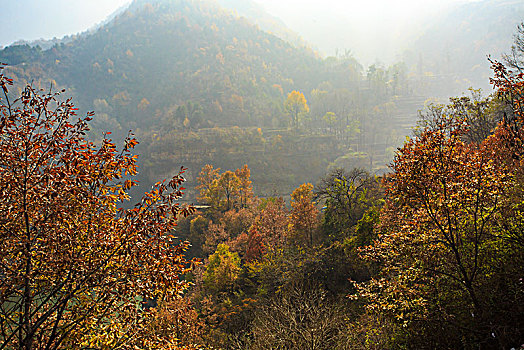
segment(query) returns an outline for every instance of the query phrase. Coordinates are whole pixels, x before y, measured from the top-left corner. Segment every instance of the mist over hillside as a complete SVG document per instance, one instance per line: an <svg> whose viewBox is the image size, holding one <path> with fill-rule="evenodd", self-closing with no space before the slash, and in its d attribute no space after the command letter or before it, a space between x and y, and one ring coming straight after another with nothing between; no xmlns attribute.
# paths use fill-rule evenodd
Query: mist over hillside
<svg viewBox="0 0 524 350"><path fill-rule="evenodd" d="M349 51L365 66L376 64L388 65L400 61L405 62L414 74L425 74L442 81L443 88L432 92L440 97L465 93L469 87L481 88L489 93L491 89L489 82L491 71L487 56L499 59L512 45L512 36L516 27L524 16L524 5L521 1L507 0L483 0L481 1L461 1L426 2L414 3L407 7L401 3L382 4L382 7L371 4L358 7L349 2L343 6L334 3L307 3L297 12L295 7L280 5L276 2L260 3L272 13L281 17L288 26L299 34L314 48L324 56L334 56Z"/></svg>
<svg viewBox="0 0 524 350"><path fill-rule="evenodd" d="M489 83L489 78L493 76L488 57L500 60L504 53L508 53L513 41L513 37L517 25L521 22L524 15L524 3L520 1L502 1L484 0L453 7L431 21L427 29L417 37L413 44L404 51L403 56L404 61L412 66L419 65L421 69L443 79L447 79L454 89L442 89L437 92L440 96L459 94L469 87L484 89L487 93L491 93L492 87Z"/></svg>
<svg viewBox="0 0 524 350"><path fill-rule="evenodd" d="M189 177L194 180L197 172L207 162L227 169L248 163L260 178L256 179L261 193L276 192L286 194L298 183L315 180L332 166L363 166L380 173L384 171L393 153L414 126L418 113L428 98L445 97L466 92L469 87L489 89L486 53L498 54L510 46L513 23L524 7L517 2L506 1L502 4L490 1L457 5L426 22L416 38L408 42L402 58L387 65L379 62L366 66L357 61L350 50L338 51L336 56L322 58L321 53L313 50L280 20L264 11L260 5L252 1L136 0L126 9L122 9L94 30L56 42L42 45L14 45L0 51L0 61L11 64L10 71L17 81L31 80L45 87L50 81L72 93L81 110L96 110L93 137L108 129L119 140L130 130L135 131L141 140L143 183L153 183L156 176L168 174L182 164L190 168ZM317 14L315 23L339 26L339 30L321 26L315 31L330 30L329 40L344 40L356 37L356 29L346 25L327 12ZM293 125L285 105L288 94L295 90L304 93L310 112L301 116L298 125ZM366 35L359 39L373 43L373 38Z"/></svg>
<svg viewBox="0 0 524 350"><path fill-rule="evenodd" d="M406 110L405 103L413 107L408 117L414 119L423 99L413 95L413 88L402 65L389 68L377 67L370 74L351 56L323 59L307 48L298 48L212 2L180 0L158 2L136 1L125 11L92 33L85 33L67 43L63 42L47 50L28 46L11 46L0 52L0 59L13 65L8 69L16 80L22 81L31 76L35 84L47 85L49 80L73 94L80 110L96 110L94 137L109 128L117 140L133 129L142 141L142 174L145 183L152 183L158 175L168 174L182 164L189 167L191 180L206 162L225 168L238 167L247 162L259 175L257 182L262 193L276 192L286 194L297 183L316 180L331 165L350 163L376 169L384 168L392 148L397 146L410 123L395 121L400 110ZM311 113L301 115L293 126L285 106L286 96L295 90L305 94Z"/></svg>

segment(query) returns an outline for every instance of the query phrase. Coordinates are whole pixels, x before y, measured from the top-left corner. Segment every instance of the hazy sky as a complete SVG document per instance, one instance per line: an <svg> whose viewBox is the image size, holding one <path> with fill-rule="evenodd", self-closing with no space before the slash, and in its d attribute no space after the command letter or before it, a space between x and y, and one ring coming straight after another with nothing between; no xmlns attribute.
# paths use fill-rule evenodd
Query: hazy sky
<svg viewBox="0 0 524 350"><path fill-rule="evenodd" d="M437 8L441 8L451 3L458 2L461 0L321 0L254 0L263 5L268 11L285 14L288 17L304 11L309 12L315 12L322 11L328 8L334 12L349 17L354 17L356 15L364 20L368 20L373 21L375 17L394 16L400 20L407 19L414 15L423 11L429 11Z"/></svg>
<svg viewBox="0 0 524 350"><path fill-rule="evenodd" d="M380 31L409 22L421 13L426 13L460 0L324 0L254 0L262 5L272 14L280 18L293 30L304 36L309 32L314 32L316 26L329 26L330 18L335 22L343 22L347 21L348 25L357 26L365 31L373 30ZM41 38L49 39L84 31L103 20L110 14L131 0L0 0L3 18L0 22L0 46L6 46L17 40L33 40Z"/></svg>
<svg viewBox="0 0 524 350"><path fill-rule="evenodd" d="M329 55L335 54L335 48L342 52L349 48L361 63L370 64L377 56L386 61L395 60L398 53L407 40L416 36L418 30L423 31L422 26L427 20L453 4L469 2L477 0L325 0L321 1L303 0L256 0L269 12L284 20L289 27L300 34L323 53ZM340 29L346 28L347 32Z"/></svg>
<svg viewBox="0 0 524 350"><path fill-rule="evenodd" d="M2 11L2 19L0 23L0 46L5 46L21 39L27 40L59 38L69 34L73 34L84 31L103 20L114 11L131 0L0 0L0 7Z"/></svg>

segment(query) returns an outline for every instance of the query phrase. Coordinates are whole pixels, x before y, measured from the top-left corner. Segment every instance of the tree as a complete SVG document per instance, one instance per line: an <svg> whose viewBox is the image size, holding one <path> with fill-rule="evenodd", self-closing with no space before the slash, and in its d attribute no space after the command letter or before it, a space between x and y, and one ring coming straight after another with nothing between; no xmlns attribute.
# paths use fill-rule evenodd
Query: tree
<svg viewBox="0 0 524 350"><path fill-rule="evenodd" d="M325 123L329 126L330 132L331 132L336 134L336 126L338 119L335 113L331 112L327 112L322 118Z"/></svg>
<svg viewBox="0 0 524 350"><path fill-rule="evenodd" d="M233 286L233 284L238 277L241 271L240 264L240 259L237 253L231 253L228 246L224 244L219 244L216 250L209 258L209 262L203 276L203 282L206 289L213 293L225 291Z"/></svg>
<svg viewBox="0 0 524 350"><path fill-rule="evenodd" d="M500 125L492 136L480 142L469 142L465 136L469 130L466 116L451 105L441 119L424 129L419 136L409 140L397 153L392 167L393 173L387 176L384 182L386 189L386 203L380 218L380 237L364 252L364 257L382 266L379 275L364 285L360 285L361 295L367 298L369 312L385 317L397 324L407 345L422 348L495 347L506 348L520 344L524 311L522 304L523 289L518 277L522 274L523 253L508 222L514 222L521 229L522 182L518 180L522 165L519 154L522 114L515 108L514 135L507 121ZM519 93L523 82L506 85L511 91L499 89L499 93Z"/></svg>
<svg viewBox="0 0 524 350"><path fill-rule="evenodd" d="M198 200L213 207L213 209L226 211L236 207L246 207L252 199L253 193L250 178L250 171L247 165L239 169L234 172L230 171L226 171L220 175L220 168L214 169L212 165L205 165L202 169L197 179L200 183L197 187L200 192Z"/></svg>
<svg viewBox="0 0 524 350"><path fill-rule="evenodd" d="M448 106L437 104L431 104L424 112L420 112L420 118L418 123L421 130L430 129L438 129L440 123L446 123L448 131L458 119L462 120L465 125L462 134L462 138L469 143L473 142L480 143L493 133L499 122L501 122L505 113L503 102L494 97L482 98L480 90L469 89L472 96L452 97Z"/></svg>
<svg viewBox="0 0 524 350"><path fill-rule="evenodd" d="M202 169L197 180L199 184L196 188L200 191L200 195L197 199L201 202L216 208L218 208L219 202L220 200L218 196L219 194L216 188L217 182L220 176L220 168L214 169L212 165L206 164Z"/></svg>
<svg viewBox="0 0 524 350"><path fill-rule="evenodd" d="M289 229L290 241L298 245L303 245L313 247L314 237L317 230L319 219L319 210L317 209L313 200L313 185L309 183L301 185L292 192L291 197L291 208Z"/></svg>
<svg viewBox="0 0 524 350"><path fill-rule="evenodd" d="M246 164L241 168L235 170L235 174L239 180L240 184L239 185L239 191L238 189L239 195L240 207L245 208L252 200L254 195L253 192L252 182L250 179L250 170Z"/></svg>
<svg viewBox="0 0 524 350"><path fill-rule="evenodd" d="M287 98L284 105L286 112L291 116L292 120L292 124L296 127L298 127L299 117L309 112L309 107L308 107L306 99L302 93L297 91L293 91L288 94Z"/></svg>
<svg viewBox="0 0 524 350"><path fill-rule="evenodd" d="M233 202L239 195L240 180L239 179L234 172L230 171L225 171L220 177L217 183L218 190L222 194L225 201L225 206L226 210L230 210L232 208Z"/></svg>
<svg viewBox="0 0 524 350"><path fill-rule="evenodd" d="M61 102L58 93L42 93L27 85L17 100L10 101L7 87L12 82L0 73L0 82L4 95L0 102L0 316L0 349L28 349L160 347L177 340L151 336L148 325L154 316L154 311L145 309L141 301L148 300L166 301L178 299L187 284L178 277L188 268L183 254L189 243L178 244L172 234L178 216L189 214L193 209L178 207L177 200L182 195L183 169L168 182L160 182L132 209L118 208L121 203L129 198L126 192L137 183L129 178L136 174L136 156L130 153L137 142L132 136L125 139L123 150L119 151L106 134L99 148L85 138L92 112L74 122L76 111L70 99Z"/></svg>
<svg viewBox="0 0 524 350"><path fill-rule="evenodd" d="M202 123L204 115L203 114L203 108L200 103L196 102L187 101L186 105L187 107L187 117L190 121L192 125L198 125L198 124Z"/></svg>
<svg viewBox="0 0 524 350"><path fill-rule="evenodd" d="M145 111L148 107L150 104L150 102L144 97L137 106L137 109L141 111Z"/></svg>
<svg viewBox="0 0 524 350"><path fill-rule="evenodd" d="M329 174L321 179L318 184L315 193L315 197L326 202L323 220L323 228L325 232L331 239L335 239L349 236L354 227L364 214L371 207L381 205L380 200L382 196L382 191L378 180L363 169L355 168L350 171L341 168L337 168L332 170Z"/></svg>
<svg viewBox="0 0 524 350"><path fill-rule="evenodd" d="M188 113L187 106L184 104L177 107L175 113L175 118L181 122L182 122L188 117Z"/></svg>
<svg viewBox="0 0 524 350"><path fill-rule="evenodd" d="M260 210L253 226L264 238L264 240L268 246L275 248L279 248L283 246L285 242L289 222L288 218L289 212L285 205L285 201L280 197L278 198L270 198L265 200L261 205Z"/></svg>
<svg viewBox="0 0 524 350"><path fill-rule="evenodd" d="M524 22L517 25L517 32L514 36L514 44L511 48L511 54L505 55L504 58L507 63L510 67L515 68L520 72L523 73L524 67Z"/></svg>
<svg viewBox="0 0 524 350"><path fill-rule="evenodd" d="M320 289L304 289L294 286L291 290L278 294L256 309L252 328L253 336L253 342L250 348L258 350L267 349L331 349L336 348L337 340L345 322L346 317L341 306L328 299L326 293Z"/></svg>

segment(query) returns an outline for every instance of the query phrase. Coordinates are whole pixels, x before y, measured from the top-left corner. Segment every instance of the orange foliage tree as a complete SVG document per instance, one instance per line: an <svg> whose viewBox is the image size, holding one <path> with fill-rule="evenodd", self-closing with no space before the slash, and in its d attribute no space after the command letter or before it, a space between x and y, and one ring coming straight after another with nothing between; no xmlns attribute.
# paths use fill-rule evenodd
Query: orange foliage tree
<svg viewBox="0 0 524 350"><path fill-rule="evenodd" d="M212 165L205 165L202 169L197 179L200 183L197 187L201 195L196 199L210 206L215 210L221 210L226 211L236 207L245 208L253 198L252 182L250 180L250 171L246 164L234 172L230 171L226 171L220 175L220 168L214 169Z"/></svg>
<svg viewBox="0 0 524 350"><path fill-rule="evenodd" d="M250 180L250 176L251 172L246 163L243 167L235 170L235 174L239 181L239 186L238 190L239 196L239 204L241 208L247 207L253 199L254 195L252 185L252 181Z"/></svg>
<svg viewBox="0 0 524 350"><path fill-rule="evenodd" d="M290 241L298 245L303 245L313 247L315 235L317 233L319 222L319 212L313 200L313 185L309 183L301 185L292 192L291 197L291 208L289 223L289 235Z"/></svg>
<svg viewBox="0 0 524 350"><path fill-rule="evenodd" d="M361 295L368 299L368 310L397 323L411 346L431 348L449 348L468 347L478 343L490 348L508 348L517 344L522 335L522 329L524 292L520 278L523 272L522 236L514 233L522 231L522 190L522 154L522 77L509 76L499 65L497 71L499 94L511 95L509 101L513 111L491 136L479 142L468 142L466 135L471 126L461 113L454 113L453 105L433 123L399 149L392 166L393 172L385 178L386 204L381 214L380 235L373 245L364 250L364 257L380 264L380 274L366 284L359 286Z"/></svg>
<svg viewBox="0 0 524 350"><path fill-rule="evenodd" d="M136 184L130 178L136 174L136 156L130 153L137 142L133 137L126 138L123 149L119 152L107 135L98 147L85 138L93 112L74 121L76 110L70 100L60 101L58 94L42 93L28 85L17 100L10 101L8 91L9 79L0 74L0 82L4 95L0 102L0 349L121 348L175 348L177 341L172 336L152 336L150 326L155 314L154 308L146 309L142 301L155 300L162 303L179 298L187 283L178 277L188 269L183 255L188 243L178 244L172 234L178 216L189 214L193 209L178 207L177 200L182 194L183 170L169 181L159 183L132 209L122 209L118 205L129 198L126 191Z"/></svg>
<svg viewBox="0 0 524 350"><path fill-rule="evenodd" d="M265 253L270 249L279 249L283 247L287 236L289 223L289 213L282 198L270 198L263 201L259 207L259 211L249 231L249 238L247 243L246 260L250 261L262 258Z"/></svg>

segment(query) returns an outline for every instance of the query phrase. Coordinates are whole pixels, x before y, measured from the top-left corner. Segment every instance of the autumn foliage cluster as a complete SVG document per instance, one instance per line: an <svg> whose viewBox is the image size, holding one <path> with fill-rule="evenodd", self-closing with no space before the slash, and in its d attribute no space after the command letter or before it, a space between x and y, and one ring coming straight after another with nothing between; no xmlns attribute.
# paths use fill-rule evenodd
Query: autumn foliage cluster
<svg viewBox="0 0 524 350"><path fill-rule="evenodd" d="M187 254L203 258L203 263L189 275L194 284L187 294L205 326L200 338L205 343L216 348L261 349L272 348L308 348L312 343L314 348L331 348L344 341L345 321L352 311L347 294L352 288L349 278L364 280L370 275L368 269L358 257L357 246L369 241L381 202L380 181L363 170L349 172L339 169L324 179L321 192L309 183L300 185L289 195L289 204L281 197L260 198L254 195L248 165L232 171L218 169L206 164L198 176L199 203L198 212L179 222L178 234L193 243ZM326 204L326 217L320 210L320 203Z"/></svg>
<svg viewBox="0 0 524 350"><path fill-rule="evenodd" d="M470 135L478 133L478 125L463 117L474 115L476 106L471 103L465 112L457 108L456 99L452 108L439 115L415 138L408 141L398 152L392 167L393 172L385 178L386 203L381 213L378 239L370 246L361 250L364 258L380 266L377 273L369 282L358 284L358 297L366 301L367 314L382 322L382 326L398 338L383 333L383 346L389 347L395 344L420 348L510 348L521 344L524 336L524 287L522 278L524 262L523 246L524 242L522 214L523 194L522 128L524 123L522 86L524 82L522 74L509 73L503 65L494 62L496 94L489 102L492 106L496 104L503 117L499 125L484 139L473 141Z"/></svg>
<svg viewBox="0 0 524 350"><path fill-rule="evenodd" d="M523 115L522 75L506 71L503 65L494 62L496 94L484 99L474 91L471 97L452 98L448 106L433 105L426 112L417 131L396 154L390 173L379 179L360 169L334 169L316 185L302 184L290 196L288 206L282 198L258 198L252 193L248 167L224 172L207 165L199 175L200 202L207 205L199 213L180 222L179 232L193 242L190 254L204 257L204 264L191 274L195 284L188 295L206 326L202 341L217 348L244 349L290 348L341 349L406 348L429 349L443 348L486 349L519 347L524 337L523 230Z"/></svg>
<svg viewBox="0 0 524 350"><path fill-rule="evenodd" d="M169 181L159 182L133 207L129 207L129 190L136 185L137 160L132 151L137 142L130 133L119 151L107 132L98 146L88 139L91 114L78 118L71 100L61 101L59 93L47 93L26 85L19 98L11 100L8 90L11 80L0 74L0 112L0 349L186 349L203 348L228 349L486 349L519 347L524 340L524 81L523 74L507 71L503 65L493 61L497 93L485 99L478 96L453 98L448 106L433 105L427 110L416 133L397 151L389 173L379 178L362 169L334 168L315 185L300 184L288 197L256 197L247 164L233 171L204 166L198 176L199 206L180 207L184 168ZM291 94L288 110L296 124L308 106L299 93Z"/></svg>
<svg viewBox="0 0 524 350"><path fill-rule="evenodd" d="M136 173L136 156L131 153L137 142L133 137L127 137L122 150L118 150L106 134L101 145L97 146L86 139L92 114L75 120L76 110L70 100L61 101L58 93L44 93L28 85L17 99L11 100L7 89L11 81L2 74L0 80L3 96L0 103L0 349L112 348L175 348L180 341L170 332L151 334L160 314L170 313L162 308L177 302L188 283L179 278L189 266L183 255L188 243L178 243L172 234L177 219L190 213L192 209L179 207L176 200L182 195L182 171L167 182L160 182L132 209L121 209L122 203L129 198L126 191L137 184L131 179ZM158 308L146 308L146 301L154 301Z"/></svg>

